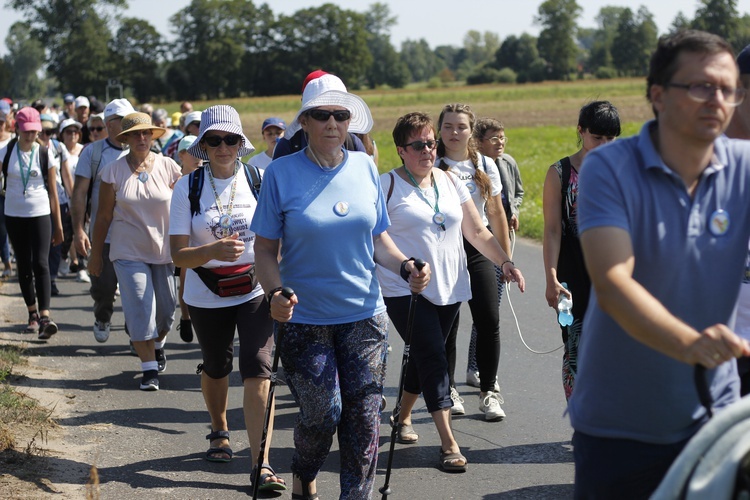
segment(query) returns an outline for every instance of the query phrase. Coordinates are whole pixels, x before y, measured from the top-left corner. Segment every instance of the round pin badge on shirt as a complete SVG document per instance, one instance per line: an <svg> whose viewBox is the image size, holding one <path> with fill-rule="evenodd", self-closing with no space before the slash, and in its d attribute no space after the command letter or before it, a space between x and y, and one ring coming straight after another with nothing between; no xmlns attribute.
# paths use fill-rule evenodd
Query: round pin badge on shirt
<svg viewBox="0 0 750 500"><path fill-rule="evenodd" d="M39 174L40 173L36 170L32 170L30 173L30 176L33 177L37 177Z"/></svg>
<svg viewBox="0 0 750 500"><path fill-rule="evenodd" d="M231 216L227 214L223 214L219 219L219 224L223 229L227 229L231 228L233 221Z"/></svg>
<svg viewBox="0 0 750 500"><path fill-rule="evenodd" d="M476 184L473 182L467 182L466 185L466 187L470 194L473 194L475 191L476 193L477 188Z"/></svg>
<svg viewBox="0 0 750 500"><path fill-rule="evenodd" d="M715 236L722 236L727 233L730 225L730 219L728 213L722 209L718 209L712 213L709 222L709 231Z"/></svg>
<svg viewBox="0 0 750 500"><path fill-rule="evenodd" d="M337 215L342 217L347 215L348 214L350 210L348 202L342 201L338 201L334 206L334 211Z"/></svg>
<svg viewBox="0 0 750 500"><path fill-rule="evenodd" d="M145 183L149 178L149 174L146 172L144 171L139 173L138 178L140 182Z"/></svg>

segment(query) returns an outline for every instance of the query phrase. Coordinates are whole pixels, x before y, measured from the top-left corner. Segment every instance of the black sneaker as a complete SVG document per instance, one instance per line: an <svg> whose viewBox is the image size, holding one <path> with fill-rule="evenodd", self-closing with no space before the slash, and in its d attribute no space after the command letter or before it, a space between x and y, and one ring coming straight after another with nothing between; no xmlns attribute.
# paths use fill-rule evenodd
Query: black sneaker
<svg viewBox="0 0 750 500"><path fill-rule="evenodd" d="M59 296L60 294L60 292L57 286L55 280L51 281L51 296Z"/></svg>
<svg viewBox="0 0 750 500"><path fill-rule="evenodd" d="M47 316L42 316L39 320L39 328L38 339L43 340L49 339L50 337L58 332L58 326Z"/></svg>
<svg viewBox="0 0 750 500"><path fill-rule="evenodd" d="M154 370L143 371L143 376L140 385L140 390L145 391L159 391L158 371Z"/></svg>
<svg viewBox="0 0 750 500"><path fill-rule="evenodd" d="M166 371L167 359L163 348L155 350L155 355L158 366L158 372L160 373Z"/></svg>
<svg viewBox="0 0 750 500"><path fill-rule="evenodd" d="M193 333L191 320L187 319L181 319L179 325L176 329L179 331L180 337L185 343L190 343L193 339Z"/></svg>

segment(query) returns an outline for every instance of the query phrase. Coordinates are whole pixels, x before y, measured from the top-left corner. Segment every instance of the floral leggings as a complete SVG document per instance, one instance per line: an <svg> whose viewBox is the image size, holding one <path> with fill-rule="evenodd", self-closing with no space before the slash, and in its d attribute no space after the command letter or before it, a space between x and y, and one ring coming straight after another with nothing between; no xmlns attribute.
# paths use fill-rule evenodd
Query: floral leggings
<svg viewBox="0 0 750 500"><path fill-rule="evenodd" d="M287 382L300 409L294 431L295 452L292 461L292 471L304 484L314 480L328 455L334 435L337 431L340 450L340 486L342 499L369 498L373 488L377 466L380 420L380 408L385 376L385 364L388 323L387 313L382 313L371 318L351 323L335 325L315 325L295 323L280 324L277 340Z"/></svg>

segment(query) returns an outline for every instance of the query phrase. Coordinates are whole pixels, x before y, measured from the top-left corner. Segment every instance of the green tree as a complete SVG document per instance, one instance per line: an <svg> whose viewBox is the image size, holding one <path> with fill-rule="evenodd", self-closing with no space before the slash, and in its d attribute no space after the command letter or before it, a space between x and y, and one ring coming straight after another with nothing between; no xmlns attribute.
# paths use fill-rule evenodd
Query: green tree
<svg viewBox="0 0 750 500"><path fill-rule="evenodd" d="M606 6L601 8L595 19L597 26L594 36L594 40L590 50L589 58L587 64L587 69L592 72L601 67L610 67L613 65L611 52L616 34L620 16L624 9L623 7L611 6Z"/></svg>
<svg viewBox="0 0 750 500"><path fill-rule="evenodd" d="M373 61L366 74L367 83L372 88L384 84L396 88L401 88L409 82L411 76L408 68L390 42L390 29L396 22L396 17L391 16L389 7L382 3L374 3L365 14L365 25L368 36L368 45Z"/></svg>
<svg viewBox="0 0 750 500"><path fill-rule="evenodd" d="M37 74L44 63L44 46L37 40L32 37L29 25L23 22L16 22L11 26L5 42L9 53L5 59L9 73L8 83L5 87L11 96L33 99L41 96L42 85Z"/></svg>
<svg viewBox="0 0 750 500"><path fill-rule="evenodd" d="M692 24L693 28L716 34L731 42L734 40L738 27L738 21L739 17L737 9L737 0L700 0L701 6L697 9L695 18Z"/></svg>
<svg viewBox="0 0 750 500"><path fill-rule="evenodd" d="M738 21L738 26L737 31L735 35L735 39L732 43L735 51L739 52L745 47L750 44L750 15L744 14Z"/></svg>
<svg viewBox="0 0 750 500"><path fill-rule="evenodd" d="M435 50L434 52L424 38L419 40L406 40L402 42L400 54L402 59L408 68L411 75L411 80L415 82L425 82L437 75L442 69L446 67L446 63L437 54Z"/></svg>
<svg viewBox="0 0 750 500"><path fill-rule="evenodd" d="M668 30L669 34L673 34L685 29L689 29L691 26L691 22L680 10L677 14L673 20Z"/></svg>
<svg viewBox="0 0 750 500"><path fill-rule="evenodd" d="M279 57L275 62L274 71L281 75L282 80L279 84L281 92L299 92L300 84L309 71L318 68L322 68L340 77L348 87L356 88L366 83L366 74L373 61L367 42L366 19L364 15L351 10L346 10L332 4L325 4L319 7L305 9L298 11L291 16L280 16L277 23L279 40L283 41L277 48Z"/></svg>
<svg viewBox="0 0 750 500"><path fill-rule="evenodd" d="M641 7L635 16L629 8L624 9L621 14L611 52L614 65L621 75L635 76L647 74L650 56L656 44L657 34L657 28L652 15L645 7Z"/></svg>
<svg viewBox="0 0 750 500"><path fill-rule="evenodd" d="M493 67L499 70L505 68L509 68L517 74L517 81L521 83L532 80L531 75L531 69L534 64L539 64L538 61L542 61L539 56L536 38L524 32L519 38L513 35L506 38L500 47L496 52Z"/></svg>
<svg viewBox="0 0 750 500"><path fill-rule="evenodd" d="M121 82L132 88L135 97L142 103L164 94L164 84L162 80L156 77L161 61L164 57L166 46L161 36L153 26L144 20L132 18L123 20L111 44L112 53L118 55L120 75L116 75Z"/></svg>
<svg viewBox="0 0 750 500"><path fill-rule="evenodd" d="M535 18L535 22L543 27L540 33L537 44L540 56L547 61L549 69L549 76L553 79L568 79L570 72L574 70L578 51L575 41L575 37L577 29L577 20L582 10L575 0L546 0L538 7L538 14Z"/></svg>
<svg viewBox="0 0 750 500"><path fill-rule="evenodd" d="M111 12L124 9L128 3L124 0L8 0L7 5L23 14L31 26L31 36L45 45L48 71L58 79L61 90L84 94L100 94L116 66L116 62L109 50L108 45L111 38L111 33L108 26L114 21Z"/></svg>

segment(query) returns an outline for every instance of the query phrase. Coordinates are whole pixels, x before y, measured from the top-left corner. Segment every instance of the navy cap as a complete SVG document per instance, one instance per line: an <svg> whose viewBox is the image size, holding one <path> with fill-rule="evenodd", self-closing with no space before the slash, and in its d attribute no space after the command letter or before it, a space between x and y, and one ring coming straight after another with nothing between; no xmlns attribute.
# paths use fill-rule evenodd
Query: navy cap
<svg viewBox="0 0 750 500"><path fill-rule="evenodd" d="M277 127L284 131L286 130L286 126L285 122L281 118L275 117L270 117L263 121L262 127L262 131L271 126Z"/></svg>
<svg viewBox="0 0 750 500"><path fill-rule="evenodd" d="M73 94L69 93L68 93L63 96L64 103L69 104L69 103L73 103L75 101L75 97Z"/></svg>
<svg viewBox="0 0 750 500"><path fill-rule="evenodd" d="M750 44L741 51L737 57L737 62L739 69L740 75L750 74Z"/></svg>

